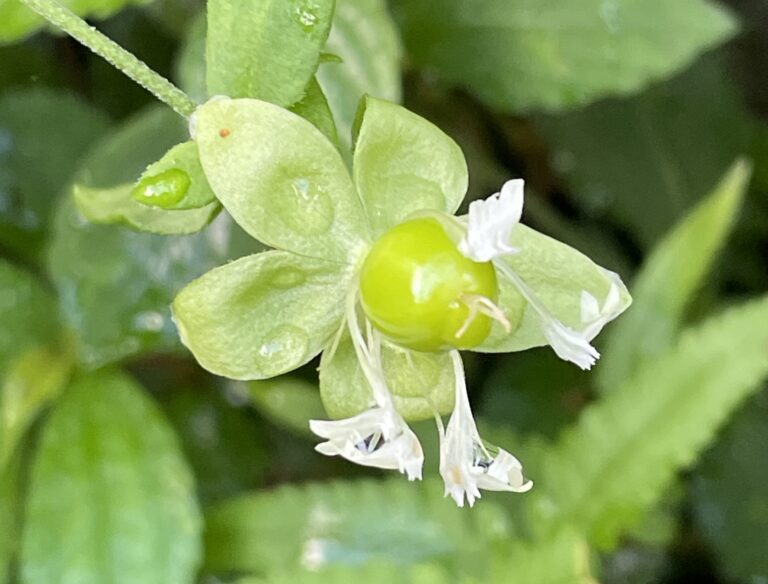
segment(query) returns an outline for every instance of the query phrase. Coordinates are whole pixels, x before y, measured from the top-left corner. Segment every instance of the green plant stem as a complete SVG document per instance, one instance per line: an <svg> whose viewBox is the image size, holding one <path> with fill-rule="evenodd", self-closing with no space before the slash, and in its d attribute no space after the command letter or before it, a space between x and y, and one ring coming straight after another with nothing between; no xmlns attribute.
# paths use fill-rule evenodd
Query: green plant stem
<svg viewBox="0 0 768 584"><path fill-rule="evenodd" d="M91 26L81 18L54 0L22 0L23 3L54 25L65 32L103 58L183 116L188 117L193 113L197 106L186 94L129 52Z"/></svg>

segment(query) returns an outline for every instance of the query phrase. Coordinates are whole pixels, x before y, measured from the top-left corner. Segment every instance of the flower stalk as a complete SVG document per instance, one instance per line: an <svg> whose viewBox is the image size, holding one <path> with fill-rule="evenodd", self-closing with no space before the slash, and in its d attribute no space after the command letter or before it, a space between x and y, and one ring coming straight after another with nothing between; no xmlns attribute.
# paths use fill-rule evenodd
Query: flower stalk
<svg viewBox="0 0 768 584"><path fill-rule="evenodd" d="M165 78L154 71L143 62L55 0L21 0L24 4L51 23L106 60L130 78L150 92L182 116L188 117L197 109L197 104L185 93Z"/></svg>

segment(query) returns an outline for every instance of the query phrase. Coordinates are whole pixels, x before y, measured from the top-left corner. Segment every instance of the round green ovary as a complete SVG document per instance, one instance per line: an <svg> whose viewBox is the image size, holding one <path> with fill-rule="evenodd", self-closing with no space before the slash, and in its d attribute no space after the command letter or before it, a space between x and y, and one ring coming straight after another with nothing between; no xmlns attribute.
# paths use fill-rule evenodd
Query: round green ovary
<svg viewBox="0 0 768 584"><path fill-rule="evenodd" d="M495 271L491 263L477 263L463 256L437 219L420 218L405 222L389 230L376 242L366 258L360 274L361 299L364 311L375 327L401 346L423 351L435 351L472 348L482 343L490 332L491 320L483 314L477 314L465 328L470 312L467 303L471 303L473 297L481 296L496 302L498 290Z"/></svg>

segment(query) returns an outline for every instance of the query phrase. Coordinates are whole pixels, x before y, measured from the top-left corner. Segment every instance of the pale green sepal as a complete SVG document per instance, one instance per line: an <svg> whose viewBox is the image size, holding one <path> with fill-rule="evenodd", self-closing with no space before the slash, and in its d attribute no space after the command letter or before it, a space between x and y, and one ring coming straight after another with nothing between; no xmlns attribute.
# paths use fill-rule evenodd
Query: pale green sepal
<svg viewBox="0 0 768 584"><path fill-rule="evenodd" d="M513 230L510 245L519 250L516 254L505 255L497 259L508 265L533 291L554 318L575 331L583 330L581 307L582 292L587 292L595 298L600 306L604 306L612 285L618 286L619 298L617 312L621 314L631 303L631 296L617 275L600 267L582 253L567 245L518 223ZM496 323L487 340L473 350L481 352L505 352L520 351L549 344L543 332L540 318L522 297L513 284L499 274L500 293L499 306L509 315L510 321L514 323L514 316L523 311L519 324L509 335Z"/></svg>
<svg viewBox="0 0 768 584"><path fill-rule="evenodd" d="M75 184L72 189L74 199L79 211L90 221L97 224L123 224L137 230L166 235L196 233L205 227L213 220L220 210L220 204L215 202L198 209L176 210L166 210L145 205L135 200L132 195L133 185L123 184L109 188L93 188L80 184Z"/></svg>
<svg viewBox="0 0 768 584"><path fill-rule="evenodd" d="M207 4L207 35L206 50L208 94L258 98L286 107L300 100L308 83L317 69L320 52L326 41L331 24L334 7L334 0L210 0Z"/></svg>
<svg viewBox="0 0 768 584"><path fill-rule="evenodd" d="M384 374L398 411L407 421L433 419L434 413L447 414L453 409L455 382L448 353L428 353L408 350L384 341L382 345L382 358ZM320 366L320 392L324 407L331 418L341 419L355 415L371 406L372 394L359 363L349 335L345 330L334 352L330 347L323 354Z"/></svg>
<svg viewBox="0 0 768 584"><path fill-rule="evenodd" d="M353 168L355 183L366 209L372 227L377 231L382 231L402 221L406 217L417 210L435 210L454 213L466 194L468 183L468 170L462 151L453 140L430 122L398 105L367 96L361 106L358 130L356 134Z"/></svg>
<svg viewBox="0 0 768 584"><path fill-rule="evenodd" d="M368 230L362 207L341 156L332 143L312 124L299 116L267 102L251 99L215 99L200 107L195 114L196 134L202 166L216 195L238 224L251 235L267 245L306 256L342 262L353 261L361 252Z"/></svg>
<svg viewBox="0 0 768 584"><path fill-rule="evenodd" d="M292 112L302 117L310 122L326 136L334 145L338 147L339 143L334 117L326 97L316 78L313 77L308 84L303 98L290 108Z"/></svg>
<svg viewBox="0 0 768 584"><path fill-rule="evenodd" d="M245 257L210 271L181 290L173 302L173 316L182 341L191 351L202 366L213 373L234 379L246 380L270 378L290 371L302 365L319 353L340 326L346 291L351 274L334 264L281 251L271 251Z"/></svg>
<svg viewBox="0 0 768 584"><path fill-rule="evenodd" d="M132 193L135 199L142 204L159 207L168 210L198 209L207 206L217 200L203 172L196 143L191 140L172 147L159 161L148 166L137 182ZM172 197L156 196L159 191L168 192ZM167 198L174 198L172 203L165 202ZM174 177L182 177L183 181L173 180Z"/></svg>

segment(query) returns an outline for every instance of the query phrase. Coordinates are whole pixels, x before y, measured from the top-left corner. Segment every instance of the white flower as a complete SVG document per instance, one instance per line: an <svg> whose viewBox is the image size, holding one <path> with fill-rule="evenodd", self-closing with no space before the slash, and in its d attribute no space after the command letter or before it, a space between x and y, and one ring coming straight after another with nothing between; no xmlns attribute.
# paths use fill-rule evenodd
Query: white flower
<svg viewBox="0 0 768 584"><path fill-rule="evenodd" d="M459 506L463 508L465 497L470 506L474 505L475 500L481 497L480 489L516 492L522 493L532 489L533 483L524 479L520 462L513 456L504 450L486 446L480 437L470 407L461 359L457 351L451 352L456 382L456 390L454 410L446 430L439 424L441 448L440 457L440 473L444 480L446 496L450 495Z"/></svg>
<svg viewBox="0 0 768 584"><path fill-rule="evenodd" d="M478 262L486 262L504 254L517 253L516 249L509 245L512 230L520 220L522 214L524 193L524 182L521 178L505 182L500 191L483 200L474 201L469 205L468 220L468 227L466 235L459 244L459 250L466 257Z"/></svg>
<svg viewBox="0 0 768 584"><path fill-rule="evenodd" d="M387 385L382 366L380 337L366 320L367 340L363 335L359 325L356 307L357 292L355 290L348 299L346 320L359 363L372 391L373 404L371 408L353 417L334 421L310 420L310 430L327 441L316 445L316 451L329 456L341 456L352 462L365 466L397 470L406 474L409 480L421 479L424 456L418 439L397 411Z"/></svg>
<svg viewBox="0 0 768 584"><path fill-rule="evenodd" d="M316 451L329 456L341 456L354 463L377 468L398 470L406 474L409 480L421 479L424 456L421 446L417 438L393 407L380 407L376 406L350 418L334 421L310 420L310 428L314 433L328 441L316 445Z"/></svg>
<svg viewBox="0 0 768 584"><path fill-rule="evenodd" d="M624 311L621 300L621 293L625 287L617 273L602 269L611 284L601 309L596 298L586 291L581 292L581 320L584 326L582 333L589 341L595 338L606 324L614 319Z"/></svg>

